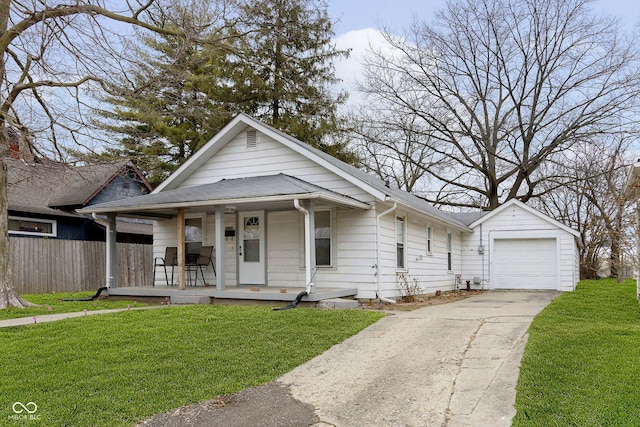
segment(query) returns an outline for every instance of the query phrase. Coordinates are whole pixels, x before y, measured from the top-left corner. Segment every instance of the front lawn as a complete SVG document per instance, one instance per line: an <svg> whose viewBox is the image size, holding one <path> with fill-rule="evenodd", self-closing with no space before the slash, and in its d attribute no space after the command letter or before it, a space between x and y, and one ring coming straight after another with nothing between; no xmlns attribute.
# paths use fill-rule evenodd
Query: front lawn
<svg viewBox="0 0 640 427"><path fill-rule="evenodd" d="M37 294L25 294L20 296L31 303L39 305L38 307L29 307L24 309L12 308L0 309L0 320L25 317L39 316L58 313L77 312L81 312L85 309L89 311L107 309L123 308L148 305L134 300L119 300L102 298L98 298L93 301L62 301L62 299L70 299L87 298L95 295L94 291L87 292L67 293Z"/></svg>
<svg viewBox="0 0 640 427"><path fill-rule="evenodd" d="M522 361L516 403L517 414L513 421L513 426L640 426L640 388L638 384L640 377L640 305L635 298L635 281L629 280L620 286L615 280L581 281L575 292L564 294L556 299L536 317L529 330L529 338Z"/></svg>
<svg viewBox="0 0 640 427"><path fill-rule="evenodd" d="M154 414L268 382L326 350L381 318L382 314L366 310L332 310L302 309L275 311L263 306L207 306L170 307L159 310L128 311L0 330L0 425L129 426ZM33 410L37 404L37 411L31 415L14 413L13 406L18 401Z"/></svg>

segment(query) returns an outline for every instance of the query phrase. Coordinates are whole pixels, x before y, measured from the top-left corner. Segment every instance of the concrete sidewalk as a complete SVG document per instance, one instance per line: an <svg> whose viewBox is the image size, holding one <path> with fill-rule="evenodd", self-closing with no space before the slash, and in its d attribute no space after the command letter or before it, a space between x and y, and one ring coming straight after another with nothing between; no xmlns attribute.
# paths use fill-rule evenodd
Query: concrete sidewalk
<svg viewBox="0 0 640 427"><path fill-rule="evenodd" d="M142 310L169 307L164 305L159 305L157 306L149 306L113 309L93 310L89 310L78 312L59 313L47 315L24 317L4 320L0 320L0 328L22 326L31 325L39 323L44 323L79 317L102 314L114 313L133 310Z"/></svg>

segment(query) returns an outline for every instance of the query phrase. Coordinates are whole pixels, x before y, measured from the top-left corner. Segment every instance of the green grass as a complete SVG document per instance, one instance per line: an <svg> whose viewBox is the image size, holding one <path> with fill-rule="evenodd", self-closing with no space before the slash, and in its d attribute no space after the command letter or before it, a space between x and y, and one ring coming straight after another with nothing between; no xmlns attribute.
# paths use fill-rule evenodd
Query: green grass
<svg viewBox="0 0 640 427"><path fill-rule="evenodd" d="M0 320L24 317L38 316L58 313L77 312L81 312L85 309L89 311L106 309L125 308L129 305L132 307L149 305L138 301L118 300L99 298L93 301L62 301L63 298L83 298L90 297L96 293L92 291L88 292L68 293L42 294L25 294L20 296L27 301L39 305L39 307L29 307L24 309L12 308L0 309Z"/></svg>
<svg viewBox="0 0 640 427"><path fill-rule="evenodd" d="M340 342L381 318L383 314L361 310L330 310L302 309L275 311L263 306L189 306L108 314L16 328L0 328L0 425L25 425L25 421L11 420L13 402L37 403L39 420L28 421L27 425L106 426L131 425L154 414L268 382Z"/></svg>
<svg viewBox="0 0 640 427"><path fill-rule="evenodd" d="M517 414L513 421L513 426L640 426L640 305L635 298L635 281L630 280L618 285L614 279L593 281L582 281L575 292L564 294L556 299L536 317L529 330L529 338L523 357L517 391L516 407Z"/></svg>

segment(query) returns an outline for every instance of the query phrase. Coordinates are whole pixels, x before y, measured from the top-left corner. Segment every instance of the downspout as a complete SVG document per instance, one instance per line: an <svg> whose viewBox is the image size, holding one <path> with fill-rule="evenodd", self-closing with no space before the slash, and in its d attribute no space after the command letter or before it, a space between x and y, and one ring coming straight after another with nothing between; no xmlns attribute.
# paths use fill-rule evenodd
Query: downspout
<svg viewBox="0 0 640 427"><path fill-rule="evenodd" d="M304 214L305 218L305 263L306 285L306 290L307 294L311 293L313 286L312 279L312 271L311 260L309 255L311 250L311 237L309 232L310 218L310 214L308 210L301 206L298 199L294 199L294 207L299 211Z"/></svg>
<svg viewBox="0 0 640 427"><path fill-rule="evenodd" d="M380 226L380 221L381 217L395 211L397 207L397 202L394 202L393 206L389 209L381 213L376 216L376 227L375 246L376 250L377 262L375 266L376 270L376 295L379 300L385 302L394 304L397 302L392 299L381 297L381 279L380 270L381 256L379 244Z"/></svg>

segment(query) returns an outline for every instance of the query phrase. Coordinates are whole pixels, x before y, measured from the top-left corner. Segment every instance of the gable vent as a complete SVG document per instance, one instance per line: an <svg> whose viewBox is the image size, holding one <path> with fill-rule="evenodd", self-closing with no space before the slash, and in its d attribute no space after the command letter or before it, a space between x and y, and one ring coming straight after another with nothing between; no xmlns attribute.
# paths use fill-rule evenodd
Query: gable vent
<svg viewBox="0 0 640 427"><path fill-rule="evenodd" d="M252 131L247 131L246 136L246 148L249 149L253 149L257 148L257 132L254 130L250 130Z"/></svg>

